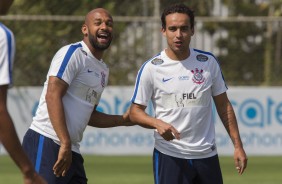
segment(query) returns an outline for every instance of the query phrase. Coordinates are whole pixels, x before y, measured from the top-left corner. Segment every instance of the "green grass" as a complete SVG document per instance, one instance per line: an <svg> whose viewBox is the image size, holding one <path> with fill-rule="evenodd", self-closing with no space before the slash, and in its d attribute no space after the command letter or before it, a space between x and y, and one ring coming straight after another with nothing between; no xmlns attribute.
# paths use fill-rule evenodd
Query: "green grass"
<svg viewBox="0 0 282 184"><path fill-rule="evenodd" d="M88 184L153 184L152 160L150 156L96 156L84 155L85 163L85 167L89 181ZM282 156L268 157L257 157L249 157L248 168L242 176L238 175L235 169L232 157L220 157L220 161L225 184L282 184ZM1 181L5 181L5 184L17 184L22 183L21 173L19 171L8 156L0 156L0 177Z"/></svg>

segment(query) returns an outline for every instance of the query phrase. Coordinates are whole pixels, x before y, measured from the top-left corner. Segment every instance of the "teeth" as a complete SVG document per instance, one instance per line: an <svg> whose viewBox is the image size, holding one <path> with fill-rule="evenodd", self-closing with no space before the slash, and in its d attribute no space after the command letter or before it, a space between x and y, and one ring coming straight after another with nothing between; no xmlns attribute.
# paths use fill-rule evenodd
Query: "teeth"
<svg viewBox="0 0 282 184"><path fill-rule="evenodd" d="M109 35L105 33L101 33L101 34L98 35L100 36L107 37Z"/></svg>

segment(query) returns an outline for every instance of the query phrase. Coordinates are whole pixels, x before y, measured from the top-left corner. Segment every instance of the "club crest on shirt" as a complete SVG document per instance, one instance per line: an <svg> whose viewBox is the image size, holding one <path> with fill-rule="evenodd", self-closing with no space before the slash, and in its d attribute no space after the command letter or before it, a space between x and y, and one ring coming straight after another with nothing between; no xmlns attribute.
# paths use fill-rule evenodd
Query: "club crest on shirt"
<svg viewBox="0 0 282 184"><path fill-rule="evenodd" d="M105 86L106 80L106 75L102 70L101 75L101 85L104 89Z"/></svg>
<svg viewBox="0 0 282 184"><path fill-rule="evenodd" d="M164 61L162 59L156 58L152 60L151 63L155 65L161 65Z"/></svg>
<svg viewBox="0 0 282 184"><path fill-rule="evenodd" d="M193 79L192 79L194 83L198 84L202 84L205 80L204 76L202 75L203 71L202 69L200 70L197 68L194 69L196 70L191 70L191 71L193 74Z"/></svg>
<svg viewBox="0 0 282 184"><path fill-rule="evenodd" d="M196 59L201 62L206 62L208 59L208 57L202 54L200 54L196 56Z"/></svg>

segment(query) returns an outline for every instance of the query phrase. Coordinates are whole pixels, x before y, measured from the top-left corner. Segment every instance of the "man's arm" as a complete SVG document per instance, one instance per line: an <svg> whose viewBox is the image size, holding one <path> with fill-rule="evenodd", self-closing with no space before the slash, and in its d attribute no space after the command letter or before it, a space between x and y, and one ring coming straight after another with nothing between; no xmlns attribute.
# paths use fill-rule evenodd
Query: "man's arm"
<svg viewBox="0 0 282 184"><path fill-rule="evenodd" d="M7 95L8 85L0 85L0 141L4 146L6 150L9 154L13 160L20 169L23 175L25 184L32 184L36 183L41 184L46 184L46 182L36 173L32 164L26 155L23 149L22 148L18 137L13 123L11 118L8 112L7 105Z"/></svg>
<svg viewBox="0 0 282 184"><path fill-rule="evenodd" d="M219 95L214 97L213 97L218 114L232 141L235 149L234 152L234 159L236 168L240 174L242 174L247 166L247 157L245 151L244 151L242 142L240 137L239 130L235 114L232 106L228 98L226 93L223 93Z"/></svg>
<svg viewBox="0 0 282 184"><path fill-rule="evenodd" d="M130 121L129 116L129 109L122 115L111 115L100 112L96 110L96 106L97 107L96 105L91 115L90 119L88 123L89 126L100 128L105 128L121 126L133 126L134 124Z"/></svg>
<svg viewBox="0 0 282 184"><path fill-rule="evenodd" d="M69 133L67 128L64 110L62 99L66 92L68 88L68 84L64 81L56 77L53 76L49 77L49 78L46 96L46 99L47 107L50 119L53 127L60 141L60 148L59 152L58 159L53 168L55 176L65 176L66 173L70 166L72 161L71 142Z"/></svg>
<svg viewBox="0 0 282 184"><path fill-rule="evenodd" d="M146 128L157 129L158 133L166 140L168 141L174 139L180 139L180 134L172 125L165 122L159 119L154 118L150 116L145 112L146 106L141 105L132 103L130 110L130 120L134 123Z"/></svg>

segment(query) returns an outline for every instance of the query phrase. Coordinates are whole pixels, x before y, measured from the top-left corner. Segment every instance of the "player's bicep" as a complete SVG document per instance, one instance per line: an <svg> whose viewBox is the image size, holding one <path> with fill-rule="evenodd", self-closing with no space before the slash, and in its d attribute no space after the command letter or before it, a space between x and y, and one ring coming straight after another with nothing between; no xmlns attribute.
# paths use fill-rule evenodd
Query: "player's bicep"
<svg viewBox="0 0 282 184"><path fill-rule="evenodd" d="M54 76L50 76L48 82L47 92L46 96L52 96L57 95L61 97L63 97L65 94L67 90L69 85L63 80L59 78Z"/></svg>

